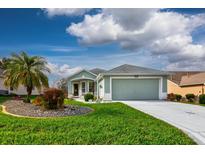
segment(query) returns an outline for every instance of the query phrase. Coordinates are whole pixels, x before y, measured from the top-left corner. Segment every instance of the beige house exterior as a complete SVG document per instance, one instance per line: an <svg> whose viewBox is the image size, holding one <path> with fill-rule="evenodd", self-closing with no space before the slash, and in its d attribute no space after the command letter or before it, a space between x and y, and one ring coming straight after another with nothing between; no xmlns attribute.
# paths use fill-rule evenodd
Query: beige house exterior
<svg viewBox="0 0 205 154"><path fill-rule="evenodd" d="M173 73L169 78L168 82L167 83L168 86L167 87L168 94L170 93L179 94L183 96L184 96L189 93L192 93L198 96L202 94L204 94L205 82L205 72L171 72Z"/></svg>
<svg viewBox="0 0 205 154"><path fill-rule="evenodd" d="M191 93L196 94L194 95L199 95L203 93L204 89L204 85L193 85L181 87L175 83L169 80L168 81L168 90L167 88L169 94L170 93L179 94L185 97L186 94Z"/></svg>
<svg viewBox="0 0 205 154"><path fill-rule="evenodd" d="M22 86L21 86L16 90L9 89L4 86L3 81L4 83L2 73L3 72L0 68L0 95L3 94L11 94L9 93L20 95L26 95L27 93L26 88ZM39 95L40 93L36 90L38 89L34 89L32 92L32 95Z"/></svg>

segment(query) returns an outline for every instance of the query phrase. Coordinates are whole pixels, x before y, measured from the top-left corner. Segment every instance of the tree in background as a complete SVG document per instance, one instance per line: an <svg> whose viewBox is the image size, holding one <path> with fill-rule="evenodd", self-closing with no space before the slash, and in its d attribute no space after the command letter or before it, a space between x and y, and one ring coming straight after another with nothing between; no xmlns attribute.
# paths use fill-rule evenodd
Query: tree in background
<svg viewBox="0 0 205 154"><path fill-rule="evenodd" d="M63 78L61 79L56 83L57 87L58 88L62 90L63 90L64 94L67 95L68 91L67 79Z"/></svg>

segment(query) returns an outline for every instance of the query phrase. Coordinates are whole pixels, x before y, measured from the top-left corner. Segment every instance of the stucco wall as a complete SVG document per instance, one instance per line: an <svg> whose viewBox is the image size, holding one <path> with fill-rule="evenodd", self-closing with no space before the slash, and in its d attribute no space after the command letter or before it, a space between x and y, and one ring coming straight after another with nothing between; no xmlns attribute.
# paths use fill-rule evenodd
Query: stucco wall
<svg viewBox="0 0 205 154"><path fill-rule="evenodd" d="M163 85L162 90L163 92L167 92L167 76L163 76Z"/></svg>
<svg viewBox="0 0 205 154"><path fill-rule="evenodd" d="M8 89L4 87L3 80L4 79L0 78L0 90L6 90Z"/></svg>
<svg viewBox="0 0 205 154"><path fill-rule="evenodd" d="M26 89L22 86L18 86L20 87L16 90L10 90L10 93L13 93L19 95L26 95L27 93ZM4 79L0 78L0 90L8 90L3 84L3 80ZM35 89L32 91L32 95L39 95L39 91L38 93L37 89Z"/></svg>
<svg viewBox="0 0 205 154"><path fill-rule="evenodd" d="M181 87L176 84L173 82L169 80L167 81L168 89L168 93L180 94L180 95L184 96L189 93L194 93L192 94L198 95L202 94L202 91L203 85L191 86Z"/></svg>
<svg viewBox="0 0 205 154"><path fill-rule="evenodd" d="M104 80L105 79L99 81L99 97L102 98L104 97Z"/></svg>
<svg viewBox="0 0 205 154"><path fill-rule="evenodd" d="M14 93L18 95L27 95L27 92L25 87L21 86L18 86L20 87L16 90L10 91L10 93ZM37 89L33 89L35 90L32 90L32 95L39 95L40 94Z"/></svg>
<svg viewBox="0 0 205 154"><path fill-rule="evenodd" d="M104 79L104 89L105 93L110 93L110 76L105 76Z"/></svg>

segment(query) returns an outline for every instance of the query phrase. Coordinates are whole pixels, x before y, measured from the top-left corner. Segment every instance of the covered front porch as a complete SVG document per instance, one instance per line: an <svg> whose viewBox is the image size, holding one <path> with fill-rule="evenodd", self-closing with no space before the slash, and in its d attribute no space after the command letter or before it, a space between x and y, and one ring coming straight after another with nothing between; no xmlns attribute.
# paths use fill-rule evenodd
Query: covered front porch
<svg viewBox="0 0 205 154"><path fill-rule="evenodd" d="M89 93L93 93L91 94L96 95L97 89L96 89L97 87L96 82L94 80L90 79L74 79L72 80L71 81L72 97L82 98L85 94Z"/></svg>

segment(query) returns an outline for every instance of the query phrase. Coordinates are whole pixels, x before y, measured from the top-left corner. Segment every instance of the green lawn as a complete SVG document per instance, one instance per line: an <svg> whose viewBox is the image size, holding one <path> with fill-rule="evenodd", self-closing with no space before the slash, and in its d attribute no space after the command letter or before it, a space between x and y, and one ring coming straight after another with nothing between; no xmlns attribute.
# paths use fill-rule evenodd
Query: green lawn
<svg viewBox="0 0 205 154"><path fill-rule="evenodd" d="M0 144L195 144L189 137L176 128L166 123L156 119L148 115L120 103L96 104L84 104L79 102L66 100L65 102L69 104L75 104L79 105L88 106L94 109L95 111L91 113L86 115L65 117L63 118L52 118L42 119L22 118L14 117L0 113Z"/></svg>
<svg viewBox="0 0 205 154"><path fill-rule="evenodd" d="M9 97L7 96L0 96L0 105L5 101L9 99Z"/></svg>

